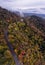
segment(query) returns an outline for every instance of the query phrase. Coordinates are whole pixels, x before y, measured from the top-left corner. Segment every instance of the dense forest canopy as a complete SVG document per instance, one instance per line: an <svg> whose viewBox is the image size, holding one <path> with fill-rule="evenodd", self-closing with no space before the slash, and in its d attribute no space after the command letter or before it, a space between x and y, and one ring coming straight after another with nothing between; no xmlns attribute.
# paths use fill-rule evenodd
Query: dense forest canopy
<svg viewBox="0 0 45 65"><path fill-rule="evenodd" d="M13 48L13 52L16 53L17 56L19 61L24 65L45 65L45 20L39 17L35 16L34 15L26 18L23 18L17 15L16 14L6 10L7 9L4 9L0 7L0 65L16 65L14 61L14 59L11 53L9 46L8 47L7 43L5 39L4 30L7 31L7 38L10 43L10 44Z"/></svg>

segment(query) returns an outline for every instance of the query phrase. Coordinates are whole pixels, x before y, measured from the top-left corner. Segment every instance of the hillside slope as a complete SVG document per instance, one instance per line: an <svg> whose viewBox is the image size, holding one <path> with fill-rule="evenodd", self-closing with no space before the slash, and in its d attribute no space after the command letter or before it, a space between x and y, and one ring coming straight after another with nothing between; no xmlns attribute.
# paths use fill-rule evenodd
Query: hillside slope
<svg viewBox="0 0 45 65"><path fill-rule="evenodd" d="M42 21L39 17L33 16L32 16L28 18L24 18L23 17L23 21L21 21L22 18L19 16L13 13L6 10L7 9L0 8L0 64L3 65L16 65L14 61L14 59L11 53L10 54L10 50L8 46L7 47L7 42L5 40L4 33L3 29L4 30L6 31L6 29L8 34L7 37L8 41L9 41L13 48L13 49L21 63L23 63L23 65L45 65L45 28L44 27L45 25L42 24L43 18ZM39 24L40 21L41 24Z"/></svg>

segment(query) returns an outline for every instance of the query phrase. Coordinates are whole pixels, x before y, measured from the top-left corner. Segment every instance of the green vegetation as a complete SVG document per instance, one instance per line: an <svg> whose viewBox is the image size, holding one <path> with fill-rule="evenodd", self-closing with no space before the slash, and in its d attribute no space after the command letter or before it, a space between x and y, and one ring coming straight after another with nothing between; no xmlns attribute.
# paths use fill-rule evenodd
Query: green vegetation
<svg viewBox="0 0 45 65"><path fill-rule="evenodd" d="M40 35L38 31L37 33L37 27L36 29L31 27L31 26L28 25L28 21L24 22L25 21L22 22L17 20L16 22L14 19L14 23L11 17L8 23L4 18L4 21L0 19L0 65L15 65L14 60L11 54L10 49L9 49L5 40L4 35L3 29L7 30L8 32L8 40L11 44L13 48L14 52L16 52L17 55L20 61L25 65L45 65L45 38L42 34L42 32ZM34 26L33 25L33 27L34 27Z"/></svg>

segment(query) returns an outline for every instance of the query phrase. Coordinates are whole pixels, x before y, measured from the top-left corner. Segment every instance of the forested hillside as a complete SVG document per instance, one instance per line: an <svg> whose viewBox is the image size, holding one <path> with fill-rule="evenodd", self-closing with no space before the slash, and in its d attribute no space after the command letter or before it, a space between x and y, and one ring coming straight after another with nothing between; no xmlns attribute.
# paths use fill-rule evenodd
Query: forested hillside
<svg viewBox="0 0 45 65"><path fill-rule="evenodd" d="M24 65L45 65L45 20L44 20L39 17L35 16L31 16L26 18L22 18L14 13L11 12L6 10L7 9L4 9L0 7L0 65L16 65L14 61L14 57L12 55L11 51L9 47L9 43L10 43L11 47L12 45L13 51L17 56L19 61ZM7 45L6 36L5 38L6 35L6 31L7 33L7 38L8 42L9 42Z"/></svg>

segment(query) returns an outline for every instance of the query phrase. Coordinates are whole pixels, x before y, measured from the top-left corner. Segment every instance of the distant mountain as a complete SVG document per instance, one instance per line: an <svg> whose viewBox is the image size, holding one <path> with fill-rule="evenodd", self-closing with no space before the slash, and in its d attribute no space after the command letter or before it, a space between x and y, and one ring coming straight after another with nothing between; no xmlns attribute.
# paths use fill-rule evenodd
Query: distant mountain
<svg viewBox="0 0 45 65"><path fill-rule="evenodd" d="M39 9L45 10L45 8L41 8Z"/></svg>
<svg viewBox="0 0 45 65"><path fill-rule="evenodd" d="M31 13L24 13L24 17L26 17L34 15L44 18L45 18L45 14L41 14Z"/></svg>
<svg viewBox="0 0 45 65"><path fill-rule="evenodd" d="M45 14L45 8L32 8L28 9L23 9L22 11L25 13L32 13L41 14Z"/></svg>
<svg viewBox="0 0 45 65"><path fill-rule="evenodd" d="M29 9L25 9L21 11L24 13L24 16L29 16L34 15L45 18L45 8L33 8Z"/></svg>

